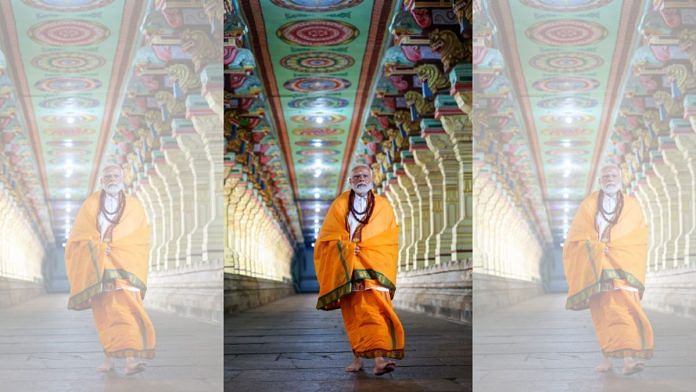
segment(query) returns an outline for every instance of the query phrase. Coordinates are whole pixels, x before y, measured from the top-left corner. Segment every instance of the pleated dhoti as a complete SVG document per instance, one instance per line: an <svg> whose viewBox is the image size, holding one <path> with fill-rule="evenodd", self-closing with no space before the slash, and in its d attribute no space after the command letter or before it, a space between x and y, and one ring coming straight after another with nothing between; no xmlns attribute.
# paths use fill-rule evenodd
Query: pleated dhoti
<svg viewBox="0 0 696 392"><path fill-rule="evenodd" d="M355 356L366 358L387 357L401 360L404 356L405 339L403 327L392 307L389 292L368 289L363 291L355 291L341 298L340 304L347 335Z"/></svg>
<svg viewBox="0 0 696 392"><path fill-rule="evenodd" d="M149 317L145 311L139 291L131 291L124 289L106 291L91 299L93 315L100 341L107 356L121 358L127 357L154 358L156 341L154 327Z"/></svg>
<svg viewBox="0 0 696 392"><path fill-rule="evenodd" d="M619 289L600 292L590 298L589 305L596 334L603 354L608 357L622 358L626 357L651 358L653 354L653 331L650 323L641 306L638 292Z"/></svg>

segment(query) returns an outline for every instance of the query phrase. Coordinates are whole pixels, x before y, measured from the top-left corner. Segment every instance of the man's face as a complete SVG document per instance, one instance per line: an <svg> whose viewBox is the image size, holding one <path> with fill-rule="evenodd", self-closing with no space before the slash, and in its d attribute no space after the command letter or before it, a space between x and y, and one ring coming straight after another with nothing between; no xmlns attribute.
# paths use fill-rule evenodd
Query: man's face
<svg viewBox="0 0 696 392"><path fill-rule="evenodd" d="M112 168L104 170L101 181L103 189L108 193L113 194L118 192L123 189L123 180L122 175L120 170Z"/></svg>
<svg viewBox="0 0 696 392"><path fill-rule="evenodd" d="M372 189L372 174L370 170L364 167L358 167L357 169L353 170L349 179L350 184L352 189L357 193L362 195L366 193Z"/></svg>
<svg viewBox="0 0 696 392"><path fill-rule="evenodd" d="M621 177L618 169L610 166L603 170L599 180L600 186L603 191L610 194L613 194L619 191L621 184Z"/></svg>

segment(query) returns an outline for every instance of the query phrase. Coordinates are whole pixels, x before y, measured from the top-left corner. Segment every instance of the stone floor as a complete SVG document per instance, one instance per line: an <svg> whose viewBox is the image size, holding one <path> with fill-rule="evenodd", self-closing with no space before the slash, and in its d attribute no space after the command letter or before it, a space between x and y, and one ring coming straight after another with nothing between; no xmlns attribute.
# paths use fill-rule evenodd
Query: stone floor
<svg viewBox="0 0 696 392"><path fill-rule="evenodd" d="M645 371L627 377L621 374L621 361L615 361L613 373L606 374L595 373L594 367L601 359L589 311L565 311L565 295L546 295L482 316L474 317L474 388L476 392L495 391L551 391L555 392L610 391L650 392L663 391L696 391L696 320L683 318L664 313L646 310L655 332L655 345L654 358L646 363Z"/></svg>
<svg viewBox="0 0 696 392"><path fill-rule="evenodd" d="M222 391L222 327L186 319L170 314L149 310L157 335L157 357L150 361L145 372L131 376L124 376L122 372L123 360L119 361L117 372L104 375L95 371L96 366L102 362L103 354L93 323L91 311L67 311L67 295L51 293L10 308L0 309L0 391L39 391L43 392L66 391Z"/></svg>
<svg viewBox="0 0 696 392"><path fill-rule="evenodd" d="M471 391L471 327L405 311L397 310L406 332L406 356L393 373L378 377L371 374L373 360L366 361L365 371L355 374L346 373L343 369L353 357L344 330L340 311L325 312L314 309L316 295L295 295L249 311L227 316L225 320L225 389L233 391L281 391L285 392L340 391Z"/></svg>

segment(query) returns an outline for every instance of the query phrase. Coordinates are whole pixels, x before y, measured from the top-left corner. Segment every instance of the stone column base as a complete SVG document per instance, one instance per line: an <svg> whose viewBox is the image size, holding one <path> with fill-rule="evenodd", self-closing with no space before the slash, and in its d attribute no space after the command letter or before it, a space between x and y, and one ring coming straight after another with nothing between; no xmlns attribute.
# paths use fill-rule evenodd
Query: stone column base
<svg viewBox="0 0 696 392"><path fill-rule="evenodd" d="M400 272L397 277L397 288L393 302L396 308L428 314L437 317L469 324L472 320L472 295L471 260L462 260L432 266L416 270Z"/></svg>
<svg viewBox="0 0 696 392"><path fill-rule="evenodd" d="M484 314L487 312L519 303L536 296L543 295L544 291L542 283L502 277L486 274L482 274L474 273L474 314Z"/></svg>
<svg viewBox="0 0 696 392"><path fill-rule="evenodd" d="M225 302L224 300L225 313L235 313L260 306L291 295L295 294L292 282L276 281L235 274L226 273L224 278Z"/></svg>
<svg viewBox="0 0 696 392"><path fill-rule="evenodd" d="M45 293L45 288L43 284L38 282L25 281L6 277L0 277L0 308L10 307L19 303L24 302L41 295Z"/></svg>

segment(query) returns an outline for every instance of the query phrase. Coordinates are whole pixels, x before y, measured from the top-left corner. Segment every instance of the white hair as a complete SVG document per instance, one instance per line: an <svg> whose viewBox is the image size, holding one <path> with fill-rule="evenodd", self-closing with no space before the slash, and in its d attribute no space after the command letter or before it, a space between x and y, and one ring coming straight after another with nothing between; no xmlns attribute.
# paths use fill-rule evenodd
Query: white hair
<svg viewBox="0 0 696 392"><path fill-rule="evenodd" d="M370 172L371 174L372 170L371 167L369 165L365 164L357 164L351 168L350 173L352 173L356 171L357 169L364 168Z"/></svg>
<svg viewBox="0 0 696 392"><path fill-rule="evenodd" d="M622 169L617 165L613 163L609 163L602 166L599 171L600 175L606 171L611 168L612 168L616 169L621 175Z"/></svg>
<svg viewBox="0 0 696 392"><path fill-rule="evenodd" d="M109 164L105 166L104 166L102 170L102 175L108 171L115 170L121 171L120 172L122 176L124 175L124 171L122 167L118 165L113 164Z"/></svg>

